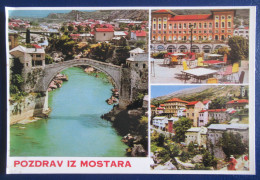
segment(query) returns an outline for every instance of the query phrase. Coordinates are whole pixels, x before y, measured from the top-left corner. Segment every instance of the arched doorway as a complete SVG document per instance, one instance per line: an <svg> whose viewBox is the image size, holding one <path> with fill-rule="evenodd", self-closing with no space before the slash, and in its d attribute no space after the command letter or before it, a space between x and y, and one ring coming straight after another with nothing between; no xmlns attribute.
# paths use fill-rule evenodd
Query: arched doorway
<svg viewBox="0 0 260 180"><path fill-rule="evenodd" d="M200 48L196 45L192 45L191 51L197 53L201 52L200 51Z"/></svg>
<svg viewBox="0 0 260 180"><path fill-rule="evenodd" d="M187 52L188 50L188 48L184 45L182 45L177 49L181 52Z"/></svg>
<svg viewBox="0 0 260 180"><path fill-rule="evenodd" d="M211 47L208 45L206 45L202 47L203 52L206 53L210 53L211 51Z"/></svg>
<svg viewBox="0 0 260 180"><path fill-rule="evenodd" d="M176 52L176 47L172 45L169 45L167 48L167 52Z"/></svg>

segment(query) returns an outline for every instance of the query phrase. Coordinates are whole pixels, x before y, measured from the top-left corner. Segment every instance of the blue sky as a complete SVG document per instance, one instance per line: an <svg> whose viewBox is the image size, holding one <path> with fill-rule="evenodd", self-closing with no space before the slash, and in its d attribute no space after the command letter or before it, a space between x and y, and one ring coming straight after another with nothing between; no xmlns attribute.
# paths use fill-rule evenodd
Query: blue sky
<svg viewBox="0 0 260 180"><path fill-rule="evenodd" d="M189 88L193 88L201 86L199 85L188 85L190 86L182 85L159 85L161 86L157 85L152 85L151 88L151 98L153 98L166 95L171 93L174 92L185 89Z"/></svg>
<svg viewBox="0 0 260 180"><path fill-rule="evenodd" d="M73 10L10 10L8 11L9 15L10 16L25 17L29 17L42 18L46 17L51 13L68 13ZM81 11L94 11L92 10L78 10Z"/></svg>

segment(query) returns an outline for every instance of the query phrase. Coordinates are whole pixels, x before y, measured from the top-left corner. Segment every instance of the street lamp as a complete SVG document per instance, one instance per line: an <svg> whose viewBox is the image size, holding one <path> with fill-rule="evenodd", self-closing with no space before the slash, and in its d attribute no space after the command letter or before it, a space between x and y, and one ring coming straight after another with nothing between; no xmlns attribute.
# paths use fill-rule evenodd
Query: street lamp
<svg viewBox="0 0 260 180"><path fill-rule="evenodd" d="M189 27L191 30L191 41L190 52L192 52L192 44L193 36L192 38L193 25L191 24L190 23Z"/></svg>

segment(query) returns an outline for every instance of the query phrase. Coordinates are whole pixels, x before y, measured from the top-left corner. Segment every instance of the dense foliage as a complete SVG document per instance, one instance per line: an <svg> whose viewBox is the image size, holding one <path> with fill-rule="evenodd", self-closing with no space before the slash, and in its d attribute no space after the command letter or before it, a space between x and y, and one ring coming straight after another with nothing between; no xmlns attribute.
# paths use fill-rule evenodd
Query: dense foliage
<svg viewBox="0 0 260 180"><path fill-rule="evenodd" d="M243 37L239 36L235 36L230 38L229 37L228 44L231 49L230 54L230 59L232 60L232 64L234 62L238 62L242 60L247 60L249 55L249 41Z"/></svg>
<svg viewBox="0 0 260 180"><path fill-rule="evenodd" d="M242 142L242 138L240 134L233 134L231 131L230 133L224 132L221 139L220 140L221 145L223 150L227 157L230 157L230 155L241 155L245 153L247 149L248 145L249 144L245 144Z"/></svg>
<svg viewBox="0 0 260 180"><path fill-rule="evenodd" d="M112 57L113 53L115 47L112 45L104 42L92 48L91 49L91 54L92 54L94 59L99 60L105 62L105 60Z"/></svg>
<svg viewBox="0 0 260 180"><path fill-rule="evenodd" d="M192 121L190 119L183 117L182 117L177 121L175 122L173 126L175 130L176 133L174 138L176 142L184 142L185 140L185 132L189 129L190 129L192 125Z"/></svg>

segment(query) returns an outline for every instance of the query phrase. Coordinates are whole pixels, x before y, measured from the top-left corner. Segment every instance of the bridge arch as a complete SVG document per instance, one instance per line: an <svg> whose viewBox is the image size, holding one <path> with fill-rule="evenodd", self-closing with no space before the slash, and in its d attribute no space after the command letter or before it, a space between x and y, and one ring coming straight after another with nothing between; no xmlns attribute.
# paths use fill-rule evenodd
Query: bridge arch
<svg viewBox="0 0 260 180"><path fill-rule="evenodd" d="M76 59L54 64L46 65L43 71L43 75L36 86L36 91L41 92L46 92L49 86L49 85L55 76L62 71L70 67L73 67L82 65L86 65L94 67L96 69L105 73L112 78L116 88L120 90L121 86L121 66L117 66L112 64L102 62L86 58L82 58L80 59Z"/></svg>

